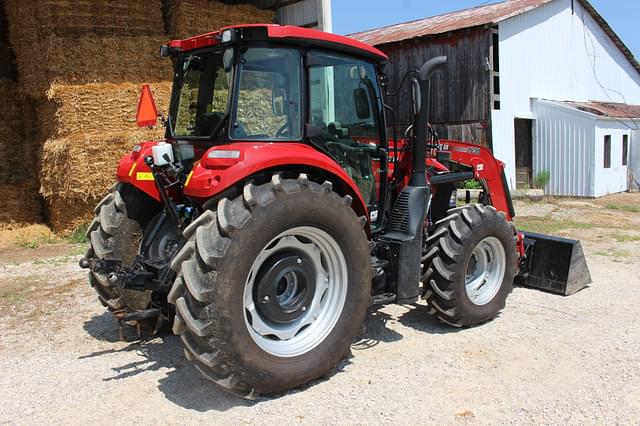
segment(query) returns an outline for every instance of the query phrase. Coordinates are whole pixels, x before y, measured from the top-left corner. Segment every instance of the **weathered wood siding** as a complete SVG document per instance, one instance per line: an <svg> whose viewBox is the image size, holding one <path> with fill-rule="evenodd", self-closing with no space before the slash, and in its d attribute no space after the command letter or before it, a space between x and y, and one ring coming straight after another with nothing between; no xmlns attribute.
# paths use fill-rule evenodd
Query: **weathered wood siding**
<svg viewBox="0 0 640 426"><path fill-rule="evenodd" d="M389 55L389 62L386 71L390 78L390 88L395 90L408 70L417 69L426 61L434 56L445 55L449 58L445 69L436 73L432 80L430 121L438 130L442 137L461 137L467 140L475 138L475 142L490 145L489 136L492 97L491 88L491 74L487 66L487 61L492 64L491 52L492 34L490 28L476 28L456 32L443 36L429 37L376 46ZM398 97L387 97L387 101L397 112L397 124L404 127L412 123L411 95L407 83Z"/></svg>

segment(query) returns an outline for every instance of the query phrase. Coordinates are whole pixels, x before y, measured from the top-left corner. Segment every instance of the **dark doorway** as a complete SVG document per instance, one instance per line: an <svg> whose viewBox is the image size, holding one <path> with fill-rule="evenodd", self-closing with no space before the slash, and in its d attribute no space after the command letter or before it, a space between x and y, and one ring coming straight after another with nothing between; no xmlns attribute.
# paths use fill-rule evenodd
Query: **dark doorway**
<svg viewBox="0 0 640 426"><path fill-rule="evenodd" d="M532 153L533 137L533 120L529 119L523 119L515 118L515 146L516 168L516 187L526 189L531 187L533 176L532 177L533 169Z"/></svg>

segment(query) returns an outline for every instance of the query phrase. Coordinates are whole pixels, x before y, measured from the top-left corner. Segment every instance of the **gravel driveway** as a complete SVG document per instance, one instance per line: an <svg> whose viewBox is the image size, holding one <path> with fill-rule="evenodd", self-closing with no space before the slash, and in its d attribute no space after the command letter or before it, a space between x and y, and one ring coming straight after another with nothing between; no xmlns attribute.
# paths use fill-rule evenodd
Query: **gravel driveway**
<svg viewBox="0 0 640 426"><path fill-rule="evenodd" d="M184 358L179 340L171 335L139 341L131 329L125 330L126 342L119 339L117 323L98 303L84 273L76 266L77 256L60 256L0 264L0 424L109 424L118 423L191 424L195 423L220 424L335 424L339 423L552 424L640 424L640 264L635 255L640 247L639 214L608 210L594 203L556 206L550 209L526 205L517 206L530 217L564 215L557 220L573 220L598 211L618 214L630 223L619 229L605 224L568 229L559 233L582 238L593 280L592 286L568 298L516 287L503 314L491 323L471 329L455 330L426 315L424 305L390 306L370 310L364 338L353 345L353 357L343 363L333 375L296 391L250 402L226 394L205 380ZM566 219L567 211L575 211L575 219ZM619 231L631 237L615 239Z"/></svg>

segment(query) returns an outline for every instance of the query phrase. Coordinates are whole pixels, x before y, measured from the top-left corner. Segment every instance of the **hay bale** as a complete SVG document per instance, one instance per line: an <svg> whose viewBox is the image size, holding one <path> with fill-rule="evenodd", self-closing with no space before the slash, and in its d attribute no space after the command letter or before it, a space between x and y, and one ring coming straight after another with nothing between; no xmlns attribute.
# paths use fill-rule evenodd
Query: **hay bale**
<svg viewBox="0 0 640 426"><path fill-rule="evenodd" d="M161 128L101 133L83 133L60 138L47 140L43 148L40 176L40 193L45 199L50 223L56 232L69 231L90 218L93 207L106 193L115 181L115 175L118 163L122 156L129 152L135 144L141 141L158 139L161 135Z"/></svg>
<svg viewBox="0 0 640 426"><path fill-rule="evenodd" d="M40 178L41 186L40 193L47 199L57 196L67 199L91 200L100 197L114 183L117 165L122 156L130 151L135 144L141 141L158 139L160 129L142 129L125 132L113 132L86 134L77 134L62 138L46 140L43 150Z"/></svg>
<svg viewBox="0 0 640 426"><path fill-rule="evenodd" d="M34 181L29 181L10 184L4 183L0 184L0 198L2 201L2 207L0 210L0 228L20 226L27 224L38 223L42 221L41 212L42 211L41 200L38 194L38 188Z"/></svg>
<svg viewBox="0 0 640 426"><path fill-rule="evenodd" d="M111 131L128 131L136 129L135 114L141 88L141 84L125 83L118 84L110 83L101 84L71 85L53 84L47 92L47 98L55 104L55 128L50 137L58 138L80 133L91 133L99 129L107 129ZM167 114L171 88L171 82L158 82L150 85L160 114Z"/></svg>
<svg viewBox="0 0 640 426"><path fill-rule="evenodd" d="M162 35L164 25L160 9L160 1L138 0L130 0L126 1L118 0L40 0L41 7L36 11L40 14L41 30L61 36L81 36L87 34L109 36L143 36Z"/></svg>
<svg viewBox="0 0 640 426"><path fill-rule="evenodd" d="M13 184L35 178L36 174L38 150L30 140L25 138L23 130L24 119L23 100L17 83L10 80L0 79L0 101L0 182L7 184Z"/></svg>
<svg viewBox="0 0 640 426"><path fill-rule="evenodd" d="M78 38L69 38L52 35L40 41L36 47L15 49L21 84L27 94L33 97L43 96L52 83L69 84L81 84L101 82L155 82L171 80L171 62L158 56L159 48L166 40L165 36L153 37L102 37L89 35Z"/></svg>
<svg viewBox="0 0 640 426"><path fill-rule="evenodd" d="M159 46L167 41L163 31L163 24L159 1L136 0L125 2L110 0L102 2L88 1L36 0L27 8L20 0L6 0L9 34L9 40L14 47L19 77L26 93L33 97L42 97L52 82L79 84L97 82L151 82L171 79L171 68L167 60L163 60L158 56ZM83 11L76 17L74 11L76 7Z"/></svg>
<svg viewBox="0 0 640 426"><path fill-rule="evenodd" d="M165 31L174 38L184 38L204 33L215 31L225 26L237 24L268 23L273 23L275 16L273 10L263 10L250 5L228 5L218 1L202 0L163 0L163 12L165 19Z"/></svg>

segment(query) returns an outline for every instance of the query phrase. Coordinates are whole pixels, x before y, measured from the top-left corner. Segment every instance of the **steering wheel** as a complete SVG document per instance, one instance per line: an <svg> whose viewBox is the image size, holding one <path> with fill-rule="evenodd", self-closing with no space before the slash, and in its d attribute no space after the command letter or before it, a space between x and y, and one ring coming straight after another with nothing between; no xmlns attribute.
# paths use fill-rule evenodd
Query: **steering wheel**
<svg viewBox="0 0 640 426"><path fill-rule="evenodd" d="M288 136L289 130L289 123L287 122L279 128L275 134L275 137L281 137L285 136L285 132L287 137Z"/></svg>

